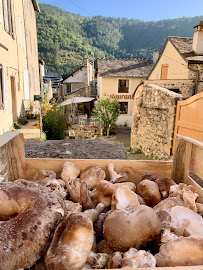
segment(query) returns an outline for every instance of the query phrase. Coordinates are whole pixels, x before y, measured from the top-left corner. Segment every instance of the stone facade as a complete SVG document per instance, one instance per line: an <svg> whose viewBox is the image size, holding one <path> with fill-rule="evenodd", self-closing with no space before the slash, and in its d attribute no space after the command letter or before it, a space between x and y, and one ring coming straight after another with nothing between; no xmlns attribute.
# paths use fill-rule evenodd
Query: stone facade
<svg viewBox="0 0 203 270"><path fill-rule="evenodd" d="M191 68L195 70L198 70L198 80L197 91L196 91L197 93L202 92L203 92L203 64L189 64L189 68ZM193 71L194 70L189 70L189 79L194 81L194 83L197 77L197 72Z"/></svg>
<svg viewBox="0 0 203 270"><path fill-rule="evenodd" d="M182 100L183 96L169 90L153 84L147 84L141 86L138 88L134 98L134 102L133 119L131 133L131 148L133 152L139 149L146 155L157 157L160 159L167 158L172 154L173 135L175 120L176 105L178 100Z"/></svg>
<svg viewBox="0 0 203 270"><path fill-rule="evenodd" d="M97 128L91 127L73 126L68 130L73 130L75 134L75 139L90 139L96 135L96 136L100 135L100 130L97 126Z"/></svg>
<svg viewBox="0 0 203 270"><path fill-rule="evenodd" d="M195 80L191 80L191 79L189 80L159 80L149 81L151 80L146 81L146 84L154 84L167 89L171 91L177 92L176 91L184 96L184 98L188 98L195 94Z"/></svg>

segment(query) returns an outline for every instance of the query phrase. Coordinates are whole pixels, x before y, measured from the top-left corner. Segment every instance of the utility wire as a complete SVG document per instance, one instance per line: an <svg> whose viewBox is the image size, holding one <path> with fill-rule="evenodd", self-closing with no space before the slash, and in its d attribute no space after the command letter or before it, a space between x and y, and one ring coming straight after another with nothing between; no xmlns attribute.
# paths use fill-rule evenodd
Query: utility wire
<svg viewBox="0 0 203 270"><path fill-rule="evenodd" d="M83 8L81 7L77 4L71 0L69 0L70 2L79 8L87 13L92 16L94 16L94 15Z"/></svg>
<svg viewBox="0 0 203 270"><path fill-rule="evenodd" d="M163 55L163 56L172 60L182 65L187 67L187 65L180 62L174 59L169 57L164 54Z"/></svg>

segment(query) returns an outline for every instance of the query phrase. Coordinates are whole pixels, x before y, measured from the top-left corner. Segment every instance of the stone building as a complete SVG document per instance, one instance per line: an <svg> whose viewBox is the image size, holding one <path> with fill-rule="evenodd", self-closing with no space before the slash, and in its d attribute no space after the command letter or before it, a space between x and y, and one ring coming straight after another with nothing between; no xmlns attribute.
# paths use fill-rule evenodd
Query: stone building
<svg viewBox="0 0 203 270"><path fill-rule="evenodd" d="M118 125L126 125L130 127L132 123L133 103L134 103L133 96L135 90L141 82L146 79L153 67L153 59L97 59L96 71L97 85L97 93L98 97L107 96L113 99L118 99L120 106L120 115L116 123Z"/></svg>
<svg viewBox="0 0 203 270"><path fill-rule="evenodd" d="M0 134L8 131L26 109L30 109L32 105L35 105L33 100L35 95L40 93L40 83L39 76L38 55L37 36L36 27L36 21L35 12L40 12L37 0L5 0L0 2L0 79Z"/></svg>
<svg viewBox="0 0 203 270"><path fill-rule="evenodd" d="M194 26L195 30L193 38L183 37L169 36L157 62L149 75L146 83L152 83L168 89L177 93L183 94L182 95L187 98L199 92L203 91L203 20L198 24L200 25Z"/></svg>
<svg viewBox="0 0 203 270"><path fill-rule="evenodd" d="M63 79L59 95L62 100L68 99L71 96L83 96L88 97L93 96L95 95L94 86L94 73L93 62L91 61L87 58L84 59L84 64L76 69L75 71Z"/></svg>

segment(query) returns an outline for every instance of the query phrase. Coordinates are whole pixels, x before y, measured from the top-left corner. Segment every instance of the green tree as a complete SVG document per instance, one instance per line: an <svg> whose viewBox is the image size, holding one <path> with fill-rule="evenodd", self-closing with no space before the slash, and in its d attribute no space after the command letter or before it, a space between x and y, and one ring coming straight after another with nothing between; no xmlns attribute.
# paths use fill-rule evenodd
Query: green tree
<svg viewBox="0 0 203 270"><path fill-rule="evenodd" d="M67 128L67 120L61 109L57 108L52 109L54 110L48 110L46 114L43 114L43 131L45 132L47 140L60 140L65 139Z"/></svg>
<svg viewBox="0 0 203 270"><path fill-rule="evenodd" d="M120 105L118 101L119 100L113 100L107 97L100 97L102 98L98 99L93 110L93 115L98 121L101 125L103 129L107 128L107 137L109 137L109 133L111 125L115 123L118 118L120 109Z"/></svg>

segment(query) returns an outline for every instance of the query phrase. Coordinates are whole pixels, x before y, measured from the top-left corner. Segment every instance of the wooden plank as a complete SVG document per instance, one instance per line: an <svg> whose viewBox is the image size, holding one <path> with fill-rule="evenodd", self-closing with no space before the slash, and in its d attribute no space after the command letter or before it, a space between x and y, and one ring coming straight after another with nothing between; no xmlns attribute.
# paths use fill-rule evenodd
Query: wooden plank
<svg viewBox="0 0 203 270"><path fill-rule="evenodd" d="M177 134L176 136L177 138L181 138L186 141L192 143L192 144L197 146L201 148L203 148L203 142L201 142L193 138L180 135L181 134Z"/></svg>
<svg viewBox="0 0 203 270"><path fill-rule="evenodd" d="M187 179L185 182L187 185L193 185L195 189L199 195L198 202L203 203L203 188L198 185L189 175Z"/></svg>
<svg viewBox="0 0 203 270"><path fill-rule="evenodd" d="M200 266L188 266L172 267L156 267L154 268L155 267L149 268L137 268L140 270L203 270L203 266L199 265ZM136 268L123 268L126 270L133 270ZM118 269L110 269L113 270L120 270Z"/></svg>
<svg viewBox="0 0 203 270"><path fill-rule="evenodd" d="M13 181L21 178L25 178L26 176L26 165L25 161L24 140L23 136L24 135L19 132L13 132L9 131L0 136L0 180L3 181Z"/></svg>
<svg viewBox="0 0 203 270"><path fill-rule="evenodd" d="M186 100L177 102L176 116L174 132L174 142L176 137L178 133L185 136L194 138L200 140L198 141L203 141L203 108L202 110L203 102L203 92L201 92L191 97ZM173 154L175 151L175 147L173 143Z"/></svg>
<svg viewBox="0 0 203 270"><path fill-rule="evenodd" d="M127 173L130 181L136 184L140 182L142 176L147 173L151 173L159 178L164 177L170 177L172 168L172 161L146 161L138 160L140 161L130 160L94 160L88 159L84 160L70 159L72 160L60 159L26 159L27 169L27 179L32 180L34 175L38 170L43 169L52 170L56 172L59 178L61 173L63 164L67 161L70 161L77 165L81 170L85 170L89 166L94 164L100 167L106 171L106 177L108 181L109 177L107 166L110 163L114 163L116 172L123 172Z"/></svg>
<svg viewBox="0 0 203 270"><path fill-rule="evenodd" d="M189 174L190 163L192 150L192 143L182 138L177 138L175 142L175 152L173 160L173 167L171 177L176 183L186 182L187 179Z"/></svg>
<svg viewBox="0 0 203 270"><path fill-rule="evenodd" d="M190 171L191 171L197 175L197 176L203 180L203 144L202 142L198 147L197 145L193 145L191 160L190 167ZM202 145L202 147L200 146L201 145Z"/></svg>
<svg viewBox="0 0 203 270"><path fill-rule="evenodd" d="M172 267L156 267L154 268L155 267L150 268L152 267L148 268L137 268L140 270L203 270L203 266L199 265L197 266L188 266ZM123 268L126 270L133 270L136 268ZM120 270L118 269L109 269L112 270Z"/></svg>
<svg viewBox="0 0 203 270"><path fill-rule="evenodd" d="M177 121L178 127L183 127L187 129L191 129L197 131L199 131L203 132L203 125L200 125L191 123L178 121L178 123Z"/></svg>

